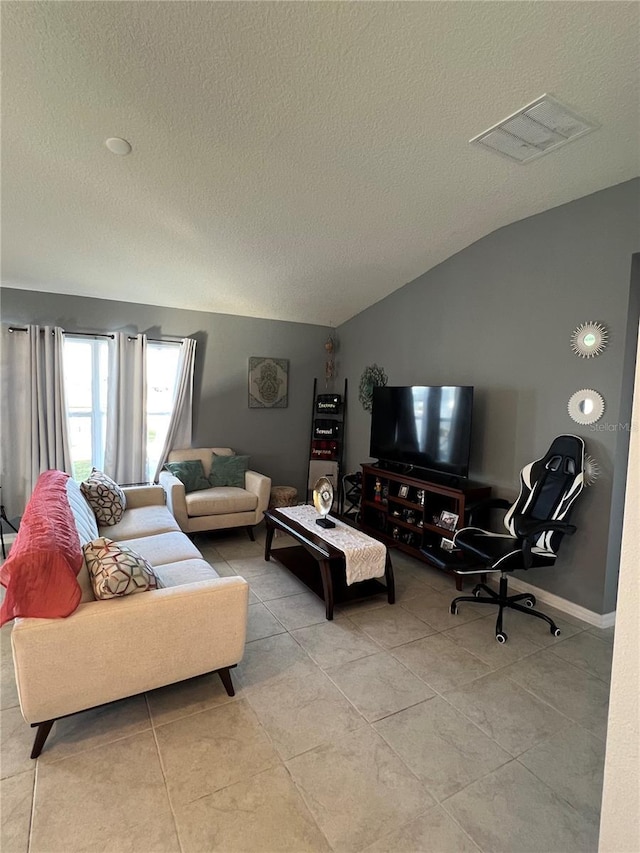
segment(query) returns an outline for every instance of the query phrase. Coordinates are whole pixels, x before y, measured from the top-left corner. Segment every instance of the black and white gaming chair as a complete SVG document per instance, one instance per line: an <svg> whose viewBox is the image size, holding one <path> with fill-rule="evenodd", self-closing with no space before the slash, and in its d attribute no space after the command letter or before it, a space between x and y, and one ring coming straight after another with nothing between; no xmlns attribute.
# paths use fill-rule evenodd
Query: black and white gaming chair
<svg viewBox="0 0 640 853"><path fill-rule="evenodd" d="M499 572L501 574L498 593L483 583L476 584L472 596L459 596L452 601L450 608L452 614L457 613L459 602L489 603L499 607L496 625L496 639L502 643L507 642L507 634L502 630L503 610L507 607L535 616L547 622L553 635L559 637L560 631L551 618L533 609L536 603L535 597L528 593L508 596L506 573L516 570L553 565L563 536L574 534L576 527L568 523L572 507L584 484L584 441L570 434L556 437L544 457L522 468L520 494L512 506L507 501L491 499L478 506L484 509L494 508L507 509L504 520L508 535L494 533L475 527L464 528L455 533L454 544L470 559L468 568L458 568L457 573L462 574Z"/></svg>

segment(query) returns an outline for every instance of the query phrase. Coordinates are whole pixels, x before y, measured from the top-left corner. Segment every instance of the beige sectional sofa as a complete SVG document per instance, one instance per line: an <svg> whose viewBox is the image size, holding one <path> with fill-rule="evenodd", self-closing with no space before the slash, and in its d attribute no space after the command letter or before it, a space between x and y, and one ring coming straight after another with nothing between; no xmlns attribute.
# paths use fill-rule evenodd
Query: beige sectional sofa
<svg viewBox="0 0 640 853"><path fill-rule="evenodd" d="M160 486L125 488L127 507L121 521L114 526L98 528L92 511L74 480L67 480L66 491L82 545L101 535L128 545L151 563L164 588L107 600L95 600L85 564L77 577L82 590L82 603L66 619L16 618L12 632L12 646L20 705L24 719L38 729L31 756L39 755L55 719L204 673L218 671L229 696L234 694L229 670L243 657L247 620L248 584L242 577L219 577L183 532L165 504L165 493Z"/></svg>
<svg viewBox="0 0 640 853"><path fill-rule="evenodd" d="M186 494L184 484L168 471L161 471L159 479L167 494L167 503L183 531L189 533L245 526L250 538L254 540L253 527L262 521L270 500L271 478L248 469L245 474L245 488L218 486ZM181 462L191 460L201 460L205 477L210 477L212 454L220 456L232 456L235 452L230 448L190 448L171 451L168 462Z"/></svg>

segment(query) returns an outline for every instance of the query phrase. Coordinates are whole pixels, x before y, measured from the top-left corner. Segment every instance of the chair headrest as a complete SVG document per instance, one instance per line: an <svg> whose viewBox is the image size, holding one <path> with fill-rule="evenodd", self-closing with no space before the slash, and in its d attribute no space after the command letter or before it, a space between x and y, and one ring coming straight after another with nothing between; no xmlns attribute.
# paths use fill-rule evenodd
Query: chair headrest
<svg viewBox="0 0 640 853"><path fill-rule="evenodd" d="M558 455L553 455L547 462L545 466L546 470L550 470L555 472L559 470L562 463L562 457Z"/></svg>

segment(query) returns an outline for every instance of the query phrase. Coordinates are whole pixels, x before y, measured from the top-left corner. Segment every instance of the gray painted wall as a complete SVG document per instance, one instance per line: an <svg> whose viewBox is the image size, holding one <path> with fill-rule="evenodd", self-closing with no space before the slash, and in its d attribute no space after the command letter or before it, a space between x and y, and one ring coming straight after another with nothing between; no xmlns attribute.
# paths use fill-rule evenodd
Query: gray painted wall
<svg viewBox="0 0 640 853"><path fill-rule="evenodd" d="M631 254L639 249L638 179L509 226L472 245L343 325L338 332L336 391L348 377L347 468L355 471L368 456L370 418L356 399L362 368L376 361L386 369L391 384L473 384L476 389L471 477L493 485L498 496L515 497L521 465L543 453L556 433L573 432L583 436L601 468L600 480L583 495L575 513L580 532L566 541L555 569L530 571L523 578L599 613L614 607L628 434L617 429L595 430L573 424L566 412L567 399L575 390L591 386L604 395L607 407L601 426L628 421L633 370L629 362L639 309L637 292L630 293ZM305 493L313 377L322 375L328 328L4 288L2 292L3 322L60 324L67 330L123 330L147 333L150 337L195 335L198 340L194 444L227 445L252 456L252 466ZM290 359L289 408L280 410L247 409L247 363L249 355L265 355ZM580 360L569 351L569 334L580 321L597 319L610 326L611 344L602 356L594 360Z"/></svg>
<svg viewBox="0 0 640 853"><path fill-rule="evenodd" d="M628 434L618 430L595 430L575 424L567 415L567 401L574 391L591 386L604 396L607 408L601 425L616 425L628 409L629 382L623 378L626 345L632 253L640 249L639 180L631 181L511 225L484 238L339 327L338 369L349 381L349 417L347 427L348 468L355 471L368 458L370 415L364 412L356 396L363 367L375 362L385 369L391 385L428 384L469 384L475 386L474 428L471 477L492 485L499 496L515 498L520 467L545 452L554 436L566 432L581 435L602 469L597 485L584 491L574 515L580 531L571 539L566 539L555 568L522 573L523 579L599 613L613 609L612 582L619 554L619 518L614 518L612 544L609 548L614 466L628 442ZM610 345L598 359L576 358L568 346L571 332L579 322L596 319L610 328ZM624 483L623 471L616 479L616 495Z"/></svg>
<svg viewBox="0 0 640 853"><path fill-rule="evenodd" d="M295 485L304 498L306 486L314 377L324 375L324 344L329 331L326 327L165 308L105 300L2 288L2 321L17 324L32 323L61 325L66 331L124 331L147 334L150 338L195 336L198 340L193 446L232 446L237 452L249 454L251 467L272 477L274 484ZM286 409L248 409L248 360L249 356L265 356L289 359L289 404Z"/></svg>

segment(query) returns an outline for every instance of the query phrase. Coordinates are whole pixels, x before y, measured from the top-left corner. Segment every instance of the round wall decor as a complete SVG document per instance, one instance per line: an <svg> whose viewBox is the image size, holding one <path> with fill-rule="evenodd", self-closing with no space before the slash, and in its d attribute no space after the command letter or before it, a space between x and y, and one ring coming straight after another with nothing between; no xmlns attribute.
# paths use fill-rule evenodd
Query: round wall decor
<svg viewBox="0 0 640 853"><path fill-rule="evenodd" d="M589 486L593 485L600 475L600 466L593 456L589 454L585 454L584 461L584 485Z"/></svg>
<svg viewBox="0 0 640 853"><path fill-rule="evenodd" d="M597 391L590 389L583 389L574 393L570 398L568 402L568 412L571 418L576 422L580 424L587 425L597 422L602 416L604 412L605 404L603 397Z"/></svg>
<svg viewBox="0 0 640 853"><path fill-rule="evenodd" d="M336 524L327 517L333 505L334 495L333 487L331 481L326 477L321 477L316 482L313 489L313 504L320 517L316 519L316 523L325 528L334 528Z"/></svg>
<svg viewBox="0 0 640 853"><path fill-rule="evenodd" d="M573 332L571 338L571 347L574 353L580 357L585 358L595 357L601 354L607 346L608 340L608 331L605 326L597 322L593 321L580 324Z"/></svg>
<svg viewBox="0 0 640 853"><path fill-rule="evenodd" d="M372 404L373 389L378 386L384 386L388 383L388 378L383 369L376 364L365 367L360 380L359 391L359 399L365 411L371 412Z"/></svg>

